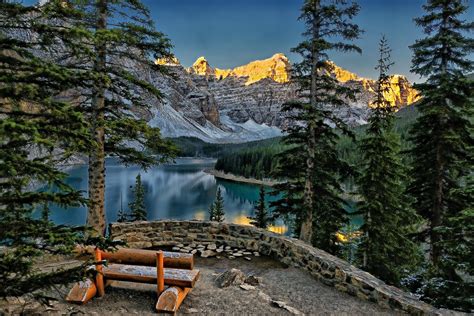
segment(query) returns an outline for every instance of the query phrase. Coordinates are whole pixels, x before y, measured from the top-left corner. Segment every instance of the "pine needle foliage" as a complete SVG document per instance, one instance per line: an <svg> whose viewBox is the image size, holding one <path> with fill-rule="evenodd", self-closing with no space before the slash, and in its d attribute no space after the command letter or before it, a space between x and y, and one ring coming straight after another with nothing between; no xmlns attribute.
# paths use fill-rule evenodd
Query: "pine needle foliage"
<svg viewBox="0 0 474 316"><path fill-rule="evenodd" d="M266 205L265 197L266 195L265 188L262 184L262 186L260 186L259 194L259 198L258 202L257 202L254 210L255 216L253 217L249 217L250 221L250 224L255 226L259 228L263 228L265 229L269 226L271 221L271 217L269 216L268 209Z"/></svg>
<svg viewBox="0 0 474 316"><path fill-rule="evenodd" d="M474 291L474 219L474 178L471 174L467 179L463 179L466 185L461 189L452 193L454 197L466 202L468 206L463 210L455 214L449 216L446 220L444 225L438 228L438 232L441 234L442 238L441 246L444 251L438 267L420 290L424 299L438 306L468 312L474 311L474 302L472 294Z"/></svg>
<svg viewBox="0 0 474 316"><path fill-rule="evenodd" d="M457 215L468 207L465 200L453 198L452 193L464 189L462 179L473 172L474 151L473 124L472 125L474 82L466 75L474 70L474 63L468 56L474 52L474 39L468 36L474 29L474 22L463 20L463 15L467 13L467 1L459 0L428 0L423 7L427 14L414 20L425 31L426 37L417 41L411 47L413 51L412 70L427 80L423 83L415 86L423 96L418 106L420 115L411 131L413 167L411 171L413 179L408 191L414 198L413 206L429 223L428 231L430 242L430 261L436 267L444 253L442 238L438 228L447 225L446 219Z"/></svg>
<svg viewBox="0 0 474 316"><path fill-rule="evenodd" d="M0 5L0 220L1 224L0 235L0 284L0 297L15 296L31 293L41 296L41 292L58 284L66 284L83 278L86 274L86 268L89 262L74 268L55 269L47 272L41 271L38 261L45 256L70 255L78 244L93 244L106 248L105 240L85 239L86 230L82 227L71 227L53 224L49 219L49 205L54 204L65 208L83 206L87 202L80 192L67 185L64 180L66 175L57 166L79 152L86 152L96 144L90 140L88 122L80 111L60 97L64 91L81 86L84 80L89 78L87 73L72 71L54 59L52 50L60 44L65 52L73 49L67 42L77 36L52 22L72 14L57 1L51 1L43 7L24 5L18 2L2 1ZM41 51L41 56L32 52ZM41 185L47 189L38 190Z"/></svg>
<svg viewBox="0 0 474 316"><path fill-rule="evenodd" d="M145 205L145 198L146 190L142 183L140 173L136 177L135 185L132 190L133 198L133 202L129 203L130 213L130 217L131 221L147 221L147 213Z"/></svg>
<svg viewBox="0 0 474 316"><path fill-rule="evenodd" d="M211 205L209 209L210 221L224 222L225 218L224 201L220 187L218 187L216 194L215 200L214 201Z"/></svg>
<svg viewBox="0 0 474 316"><path fill-rule="evenodd" d="M379 72L376 90L376 99L371 105L372 109L365 137L360 142L359 146L363 163L358 181L358 191L362 199L358 206L359 213L363 214L364 222L361 228L363 233L362 242L358 248L362 268L389 283L398 285L401 278L414 269L420 259L417 246L408 236L417 220L416 213L411 209L409 201L404 195L407 178L405 173L406 169L401 160L399 136L393 131L394 107L385 97L391 88L388 70L391 66L390 51L387 41L384 36L380 41L379 48L380 57L376 68Z"/></svg>
<svg viewBox="0 0 474 316"><path fill-rule="evenodd" d="M348 132L346 124L334 115L334 109L347 106L347 100L354 100L355 91L338 84L337 80L329 75L334 66L329 60L328 53L333 50L348 52L361 50L351 42L358 38L361 32L358 26L350 21L359 13L359 5L350 1L334 1L306 0L303 5L300 18L306 24L306 30L303 34L306 39L292 51L301 55L303 60L294 66L294 77L301 86L300 96L307 98L307 102L287 103L282 110L292 113L293 125L289 130L285 142L290 143L294 140L294 146L280 155L280 168L276 173L280 175L288 174L287 183L275 188L284 197L275 203L278 212L286 212L280 207L286 204L290 207L287 212L295 212L300 239L336 255L339 247L336 242L336 232L348 221L340 195L342 191L340 178L349 172L349 166L339 158L336 145L340 135L338 131ZM291 170L283 171L290 165L294 164L291 159L298 157L295 163L304 162ZM295 192L302 187L303 191Z"/></svg>
<svg viewBox="0 0 474 316"><path fill-rule="evenodd" d="M411 131L411 141L413 145L410 151L413 161L411 172L413 179L408 191L414 198L413 206L428 223L427 233L430 246L429 267L425 276L424 284L418 290L422 298L438 306L472 311L473 307L472 230L472 181L474 154L473 122L474 100L474 81L468 76L474 69L474 61L470 57L474 50L474 41L471 35L474 30L474 21L464 19L468 12L468 2L461 0L428 0L423 7L426 14L416 19L417 25L423 29L426 37L415 42L411 47L414 53L411 70L427 80L415 86L423 96L418 107L420 115Z"/></svg>
<svg viewBox="0 0 474 316"><path fill-rule="evenodd" d="M138 118L140 113L147 111L151 103L158 103L162 96L153 83L153 72L166 73L165 68L154 63L157 58L169 57L171 45L169 39L162 33L156 30L148 9L141 1L123 0L118 1L104 0L70 0L66 6L78 14L64 23L64 28L80 34L80 41L74 41L76 50L73 55L62 54L63 62L68 68L90 74L92 79L87 81L87 87L75 90L72 94L76 104L90 124L90 136L97 145L87 152L89 157L88 184L89 199L87 221L87 225L93 228L96 235L102 235L105 231L105 156L117 156L123 164L136 164L145 169L151 165L168 161L177 153L175 146L161 136L159 129L149 126L145 120Z"/></svg>

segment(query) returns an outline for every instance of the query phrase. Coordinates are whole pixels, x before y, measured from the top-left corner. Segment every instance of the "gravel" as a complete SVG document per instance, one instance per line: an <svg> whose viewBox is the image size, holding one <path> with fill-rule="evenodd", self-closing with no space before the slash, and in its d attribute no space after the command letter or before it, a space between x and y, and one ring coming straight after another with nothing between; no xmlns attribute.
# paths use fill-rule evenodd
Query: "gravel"
<svg viewBox="0 0 474 316"><path fill-rule="evenodd" d="M361 300L322 284L309 275L306 271L295 268L287 267L276 261L263 256L259 256L250 262L241 257L231 260L224 258L220 259L212 258L195 258L195 267L201 270L201 277L180 308L178 315L190 314L203 315L294 315L298 312L308 315L394 315L401 314L394 311L383 309L375 304ZM156 287L152 285L122 282L116 282L111 286L107 288L105 298L95 298L87 304L82 306L67 304L62 298L52 309L62 313L71 314L75 313L93 315L156 315L154 308L156 301ZM217 276L232 268L236 268L248 275L253 275L259 279L258 285L253 288L248 286L244 289L237 285L224 288L219 288L216 283ZM67 288L51 294L60 298L65 296Z"/></svg>

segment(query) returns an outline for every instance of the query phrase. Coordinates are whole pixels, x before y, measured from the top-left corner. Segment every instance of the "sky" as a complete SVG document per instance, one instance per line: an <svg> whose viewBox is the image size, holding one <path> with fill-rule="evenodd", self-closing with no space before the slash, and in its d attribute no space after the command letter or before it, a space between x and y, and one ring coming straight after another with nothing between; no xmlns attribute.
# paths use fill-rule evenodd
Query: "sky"
<svg viewBox="0 0 474 316"><path fill-rule="evenodd" d="M173 52L184 66L191 66L198 57L205 56L211 66L219 68L231 68L242 65L254 60L268 58L277 53L284 53L293 62L298 61L298 56L289 51L302 40L301 34L304 30L304 25L298 18L303 0L142 0L149 8L158 30L166 34L174 45ZM392 49L392 58L395 63L390 72L405 75L413 82L424 81L415 74L410 73L412 51L408 47L424 36L420 28L415 25L413 19L424 14L422 6L427 0L357 0L361 7L360 13L354 20L364 31L360 39L354 42L363 50L362 54L331 52L329 57L340 66L363 77L376 78L378 72L374 69L378 54L378 43L382 35L386 36ZM465 18L471 20L474 15L474 3ZM25 0L26 4L34 0ZM474 0L468 0L469 4L474 2Z"/></svg>
<svg viewBox="0 0 474 316"><path fill-rule="evenodd" d="M174 53L184 66L190 66L199 56L205 56L211 66L221 68L232 68L254 60L267 58L278 52L284 53L292 62L297 61L297 56L289 51L302 40L301 34L304 29L303 23L297 20L303 0L143 0L149 7L158 29L168 35L174 46ZM405 75L412 81L420 81L417 75L410 73L411 59L412 53L408 46L423 37L422 31L413 23L413 18L423 15L422 5L426 0L358 0L362 10L354 21L366 32L356 42L362 49L362 54L352 53L331 53L330 58L340 66L364 77L377 78L377 72L374 68L377 59L379 38L384 34L387 38L392 49L392 58L394 62L391 72ZM474 11L472 7L469 12L473 17Z"/></svg>

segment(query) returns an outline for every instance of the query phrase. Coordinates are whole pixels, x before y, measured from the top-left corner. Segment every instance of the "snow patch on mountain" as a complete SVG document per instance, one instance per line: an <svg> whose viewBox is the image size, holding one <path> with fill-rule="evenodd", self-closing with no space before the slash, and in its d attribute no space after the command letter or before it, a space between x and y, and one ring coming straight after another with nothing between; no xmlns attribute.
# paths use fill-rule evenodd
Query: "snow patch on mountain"
<svg viewBox="0 0 474 316"><path fill-rule="evenodd" d="M221 114L220 121L229 130L224 130L214 125L208 121L202 126L194 121L185 117L183 113L177 111L171 106L165 103L163 106L152 108L152 119L148 122L151 127L159 127L164 137L178 137L183 136L192 137L196 137L207 142L214 143L238 143L276 137L282 135L282 131L278 127L270 126L264 124L259 124L250 119L244 123L236 123L227 115Z"/></svg>

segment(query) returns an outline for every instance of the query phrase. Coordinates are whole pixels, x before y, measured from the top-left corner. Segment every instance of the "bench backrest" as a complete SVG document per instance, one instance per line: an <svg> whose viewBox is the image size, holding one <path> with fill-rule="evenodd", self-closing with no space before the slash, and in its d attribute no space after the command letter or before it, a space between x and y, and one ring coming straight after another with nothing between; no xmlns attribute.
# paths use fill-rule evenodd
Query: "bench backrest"
<svg viewBox="0 0 474 316"><path fill-rule="evenodd" d="M148 266L156 266L157 251L138 249L121 248L114 252L107 252L101 251L101 256L102 260L106 260L111 263L117 263ZM164 262L164 268L171 268L192 270L194 266L193 254L185 253L163 252Z"/></svg>

